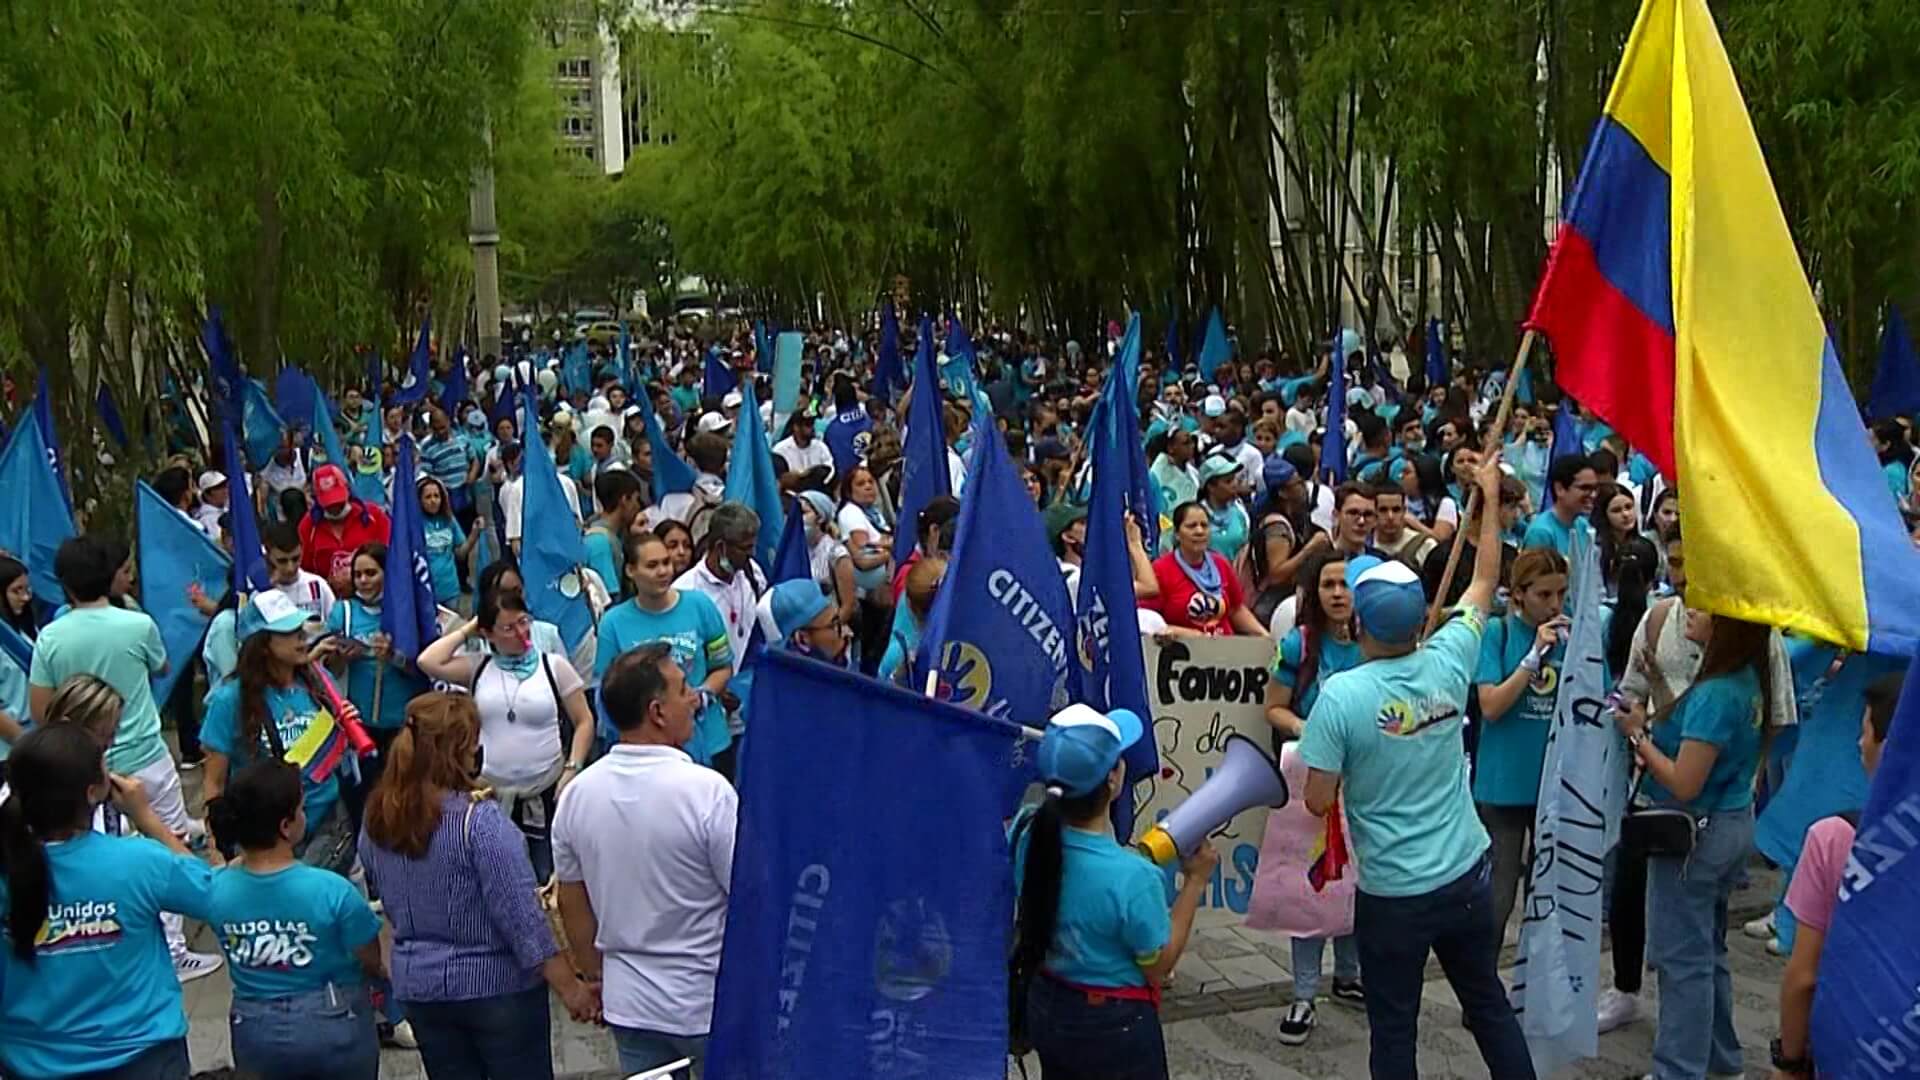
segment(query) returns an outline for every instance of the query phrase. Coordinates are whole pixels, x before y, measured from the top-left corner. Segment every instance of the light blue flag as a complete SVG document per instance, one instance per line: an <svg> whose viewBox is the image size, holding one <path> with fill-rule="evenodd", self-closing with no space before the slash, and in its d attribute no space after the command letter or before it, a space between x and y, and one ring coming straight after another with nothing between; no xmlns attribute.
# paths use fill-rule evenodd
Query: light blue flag
<svg viewBox="0 0 1920 1080"><path fill-rule="evenodd" d="M929 671L936 675L933 693L940 699L1029 726L1043 727L1077 687L1077 665L1069 665L1068 649L1073 640L1074 619L1064 579L1048 543L1044 524L996 429L989 427L986 440L973 454L974 471L964 494L947 575L926 621L915 668L923 685ZM1011 785L1003 809L1010 813L1017 804L1024 784Z"/></svg>
<svg viewBox="0 0 1920 1080"><path fill-rule="evenodd" d="M0 547L26 564L35 598L57 607L67 600L54 571L54 559L60 544L76 535L75 525L38 423L24 422L17 424L4 450L0 452L0 490L6 493L0 501Z"/></svg>
<svg viewBox="0 0 1920 1080"><path fill-rule="evenodd" d="M1573 612L1535 808L1534 836L1537 850L1554 854L1534 864L1511 993L1538 1075L1550 1076L1578 1059L1597 1057L1596 999L1601 985L1602 873L1605 855L1616 839L1626 800L1629 765L1605 700L1608 687L1599 560L1591 537L1576 534L1572 551Z"/></svg>
<svg viewBox="0 0 1920 1080"><path fill-rule="evenodd" d="M315 390L312 420L313 436L318 443L327 463L334 464L344 469L350 469L351 465L342 446L338 430L333 421L333 416L338 413L324 392Z"/></svg>
<svg viewBox="0 0 1920 1080"><path fill-rule="evenodd" d="M1113 427L1112 451L1124 465L1123 504L1139 522L1147 552L1158 551L1161 512L1170 512L1172 508L1159 506L1159 484L1153 480L1145 454L1137 396L1142 360L1142 328L1139 313L1134 311L1119 347L1116 364L1103 389L1102 399ZM1097 466L1102 459L1096 455L1093 459Z"/></svg>
<svg viewBox="0 0 1920 1080"><path fill-rule="evenodd" d="M623 320L618 345L617 370L621 386L626 389L630 397L644 396L645 390L633 367L633 359L630 326Z"/></svg>
<svg viewBox="0 0 1920 1080"><path fill-rule="evenodd" d="M401 656L414 659L439 636L435 596L427 559L423 517L418 498L416 455L412 435L403 433L396 446L395 491L391 516L390 538L385 565L385 589L380 620L382 631L391 638L394 650Z"/></svg>
<svg viewBox="0 0 1920 1080"><path fill-rule="evenodd" d="M51 409L51 393L45 370L41 369L38 375L36 393L32 403L32 416L41 433L42 442L46 450L49 466L58 483L63 503L70 517L72 510L72 500L61 446L55 426Z"/></svg>
<svg viewBox="0 0 1920 1080"><path fill-rule="evenodd" d="M781 650L771 650L759 663L745 748L731 899L715 992L706 1080L999 1080L1006 1075L1007 967L1013 891L998 779L1021 736L1016 728Z"/></svg>
<svg viewBox="0 0 1920 1080"><path fill-rule="evenodd" d="M743 398L729 461L724 493L726 500L742 503L755 511L760 520L754 556L763 569L772 566L785 523L778 483L774 476L771 451L751 383L740 386Z"/></svg>
<svg viewBox="0 0 1920 1080"><path fill-rule="evenodd" d="M591 393L593 388L593 372L586 341L577 341L567 350L562 365L562 380L567 394L582 393Z"/></svg>
<svg viewBox="0 0 1920 1080"><path fill-rule="evenodd" d="M764 320L755 320L753 327L753 338L755 346L755 358L756 370L762 373L768 373L774 370L775 360L778 354L774 338L770 333Z"/></svg>
<svg viewBox="0 0 1920 1080"><path fill-rule="evenodd" d="M308 422L315 413L318 388L313 379L300 367L291 365L282 369L277 376L273 388L273 403L280 416L294 423Z"/></svg>
<svg viewBox="0 0 1920 1080"><path fill-rule="evenodd" d="M259 470L267 466L280 445L287 426L274 406L266 388L259 380L249 379L243 384L243 426L247 463L250 469Z"/></svg>
<svg viewBox="0 0 1920 1080"><path fill-rule="evenodd" d="M644 428L651 453L653 482L651 493L656 501L667 494L692 492L696 477L695 470L669 446L649 395L643 387L634 393L635 402L642 410Z"/></svg>
<svg viewBox="0 0 1920 1080"><path fill-rule="evenodd" d="M424 317L402 382L395 392L391 403L401 405L412 405L424 400L430 391L432 379L430 356L430 315Z"/></svg>
<svg viewBox="0 0 1920 1080"><path fill-rule="evenodd" d="M920 325L902 459L902 494L895 529L895 557L903 562L917 544L917 517L935 497L952 494L952 481L948 463L939 375L934 362L931 320L923 316Z"/></svg>
<svg viewBox="0 0 1920 1080"><path fill-rule="evenodd" d="M155 701L166 702L181 675L188 671L212 620L191 602L190 588L197 584L208 598L217 602L228 592L232 561L188 516L166 502L144 481L136 481L136 512L141 606L159 626L168 661L168 672L150 679ZM244 500L244 494L236 487L236 501Z"/></svg>
<svg viewBox="0 0 1920 1080"><path fill-rule="evenodd" d="M799 397L804 336L795 330L780 333L774 344L774 357L772 365L773 429L777 433L783 429L788 418L796 411Z"/></svg>
<svg viewBox="0 0 1920 1080"><path fill-rule="evenodd" d="M1221 313L1216 306L1210 311L1198 360L1200 372L1205 379L1211 381L1219 367L1230 360L1232 354Z"/></svg>
<svg viewBox="0 0 1920 1080"><path fill-rule="evenodd" d="M539 525L523 530L520 566L531 614L558 627L568 650L575 649L593 625L593 617L582 582L581 569L586 563L581 529L547 444L539 437L539 421L534 395L530 390L523 399L523 429L527 434L523 458L523 521Z"/></svg>

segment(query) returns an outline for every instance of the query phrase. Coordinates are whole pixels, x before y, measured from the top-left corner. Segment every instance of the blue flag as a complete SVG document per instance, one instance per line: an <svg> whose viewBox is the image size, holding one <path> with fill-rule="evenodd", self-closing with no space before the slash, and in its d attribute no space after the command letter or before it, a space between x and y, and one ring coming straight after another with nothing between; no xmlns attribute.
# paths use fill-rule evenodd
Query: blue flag
<svg viewBox="0 0 1920 1080"><path fill-rule="evenodd" d="M1232 355L1222 316L1216 306L1209 313L1205 334L1199 356L1199 368L1203 378L1212 381L1219 367L1230 360Z"/></svg>
<svg viewBox="0 0 1920 1080"><path fill-rule="evenodd" d="M162 498L145 481L136 481L136 510L141 606L158 624L168 660L168 673L151 678L154 700L165 702L182 674L187 672L212 620L190 601L190 588L196 585L216 603L229 590L232 561L190 518ZM243 489L232 488L235 502L245 499Z"/></svg>
<svg viewBox="0 0 1920 1080"><path fill-rule="evenodd" d="M1523 366L1516 381L1514 398L1516 402L1531 406L1535 404L1535 395L1533 387L1533 373L1531 364Z"/></svg>
<svg viewBox="0 0 1920 1080"><path fill-rule="evenodd" d="M273 400L277 410L282 417L296 419L308 418L314 416L318 386L302 368L290 365L282 369L277 376L273 389Z"/></svg>
<svg viewBox="0 0 1920 1080"><path fill-rule="evenodd" d="M656 414L651 397L644 386L634 393L635 402L642 409L643 423L651 454L653 479L651 493L656 501L666 494L688 493L693 490L696 475L694 469L669 446Z"/></svg>
<svg viewBox="0 0 1920 1080"><path fill-rule="evenodd" d="M252 499L241 482L233 479L230 483L231 497L229 501L230 534L233 542L232 587L239 594L245 595L272 587ZM228 417L222 428L223 467L229 477L241 477L246 474L241 456L239 431L234 418Z"/></svg>
<svg viewBox="0 0 1920 1080"><path fill-rule="evenodd" d="M1563 397L1553 421L1551 443L1548 461L1548 471L1550 476L1552 463L1566 457L1577 455L1585 452L1577 421L1575 405L1571 398ZM1536 505L1544 509L1552 506L1551 478L1543 478L1540 497Z"/></svg>
<svg viewBox="0 0 1920 1080"><path fill-rule="evenodd" d="M10 624L0 621L0 654L10 660L24 673L30 673L34 648L34 644Z"/></svg>
<svg viewBox="0 0 1920 1080"><path fill-rule="evenodd" d="M902 368L899 347L899 327L897 315L891 298L883 298L881 304L880 337L873 380L870 393L891 405L897 391L907 380Z"/></svg>
<svg viewBox="0 0 1920 1080"><path fill-rule="evenodd" d="M1920 359L1903 317L1897 306L1889 305L1881 336L1878 366L1867 400L1867 417L1873 421L1920 412Z"/></svg>
<svg viewBox="0 0 1920 1080"><path fill-rule="evenodd" d="M576 648L594 622L580 571L586 562L581 529L574 508L560 483L558 471L548 445L540 438L536 400L530 391L523 400L524 453L523 458L523 521L540 525L524 529L519 561L531 614L558 627L568 650Z"/></svg>
<svg viewBox="0 0 1920 1080"><path fill-rule="evenodd" d="M96 411L106 431L118 447L125 449L129 443L128 435L116 402L108 385L102 381L96 394Z"/></svg>
<svg viewBox="0 0 1920 1080"><path fill-rule="evenodd" d="M566 352L562 366L562 383L567 394L590 394L593 390L593 368L587 344L584 340L574 343Z"/></svg>
<svg viewBox="0 0 1920 1080"><path fill-rule="evenodd" d="M279 447L287 426L272 402L265 387L260 381L248 379L243 385L243 427L247 465L256 471L266 467Z"/></svg>
<svg viewBox="0 0 1920 1080"><path fill-rule="evenodd" d="M1425 338L1425 377L1428 388L1446 385L1450 378L1450 369L1445 338L1445 329L1437 317L1428 320Z"/></svg>
<svg viewBox="0 0 1920 1080"><path fill-rule="evenodd" d="M224 415L228 412L237 412L244 375L234 354L224 327L221 309L213 305L201 325L201 340L210 360L211 389L216 414Z"/></svg>
<svg viewBox="0 0 1920 1080"><path fill-rule="evenodd" d="M773 470L771 450L752 386L746 384L742 388L743 400L735 430L724 491L726 500L739 502L754 510L761 520L755 548L755 557L763 569L772 565L784 524L781 496Z"/></svg>
<svg viewBox="0 0 1920 1080"><path fill-rule="evenodd" d="M469 397L468 353L463 344L455 349L449 372L444 382L438 399L442 409L451 416L456 427L461 424L460 405Z"/></svg>
<svg viewBox="0 0 1920 1080"><path fill-rule="evenodd" d="M828 426L824 439L832 455L836 478L844 477L850 469L866 459L870 447L873 422L865 408L857 405L851 409L837 413Z"/></svg>
<svg viewBox="0 0 1920 1080"><path fill-rule="evenodd" d="M738 388L738 379L728 361L717 346L709 346L705 358L703 396L709 398L718 398Z"/></svg>
<svg viewBox="0 0 1920 1080"><path fill-rule="evenodd" d="M1920 937L1911 932L1914 911L1920 910L1920 861L1913 857L1916 812L1920 807L1920 674L1911 665L1840 885L1821 956L1810 1032L1813 1057L1821 1063L1821 1075L1849 1079L1912 1075L1920 1056L1908 1031L1915 986L1920 983Z"/></svg>
<svg viewBox="0 0 1920 1080"><path fill-rule="evenodd" d="M65 511L70 517L72 512L72 498L65 467L64 458L51 410L51 392L45 371L41 369L38 375L36 393L32 405L32 416L40 432L49 467L58 485Z"/></svg>
<svg viewBox="0 0 1920 1080"><path fill-rule="evenodd" d="M406 374L393 396L392 403L399 405L413 405L425 400L429 392L432 379L430 359L430 315L424 317L415 345L410 356Z"/></svg>
<svg viewBox="0 0 1920 1080"><path fill-rule="evenodd" d="M385 590L380 620L382 631L391 638L395 652L411 660L418 657L423 648L439 637L436 603L426 553L423 516L419 505L414 440L410 434L403 434L397 442L395 480L390 537L385 567Z"/></svg>
<svg viewBox="0 0 1920 1080"><path fill-rule="evenodd" d="M755 358L756 370L762 373L769 373L773 371L778 353L774 337L770 333L764 320L755 320L753 327L753 338L755 346Z"/></svg>
<svg viewBox="0 0 1920 1080"><path fill-rule="evenodd" d="M804 335L796 331L788 331L780 334L775 342L774 351L772 389L774 431L778 432L783 429L787 420L797 409L799 403L801 371L804 349Z"/></svg>
<svg viewBox="0 0 1920 1080"><path fill-rule="evenodd" d="M744 766L729 915L715 993L707 1080L890 1080L908 1076L957 1080L999 1080L1006 1075L1007 964L1013 893L998 779L1020 734L1006 725L776 649L759 663Z"/></svg>
<svg viewBox="0 0 1920 1080"><path fill-rule="evenodd" d="M901 500L895 525L895 557L903 562L917 544L917 517L935 497L952 494L939 377L933 358L931 319L921 318L902 458Z"/></svg>
<svg viewBox="0 0 1920 1080"><path fill-rule="evenodd" d="M1117 366L1110 374L1100 419L1091 432L1094 469L1083 562L1079 581L1076 635L1081 672L1082 701L1101 711L1123 707L1142 717L1151 717L1130 558L1123 520L1133 480L1129 444L1137 448L1139 441L1126 430L1125 415L1133 394ZM1127 788L1160 769L1155 740L1142 738L1125 753ZM1133 835L1133 799L1123 794L1111 807L1117 835L1126 840ZM1139 318L1134 315L1127 336L1137 344ZM1147 520L1135 511L1144 531Z"/></svg>
<svg viewBox="0 0 1920 1080"><path fill-rule="evenodd" d="M948 335L945 347L946 358L941 368L943 384L948 392L973 403L977 422L983 414L990 414L990 406L982 407L985 395L978 389L976 374L977 352L967 329L956 315L950 315Z"/></svg>
<svg viewBox="0 0 1920 1080"><path fill-rule="evenodd" d="M1347 468L1347 450L1345 440L1346 400L1345 360L1344 351L1337 342L1331 357L1328 387L1326 424L1323 439L1319 471L1335 485L1345 482Z"/></svg>
<svg viewBox="0 0 1920 1080"><path fill-rule="evenodd" d="M645 389L634 369L630 326L622 320L616 361L618 378L621 386L626 389L630 397L644 395Z"/></svg>
<svg viewBox="0 0 1920 1080"><path fill-rule="evenodd" d="M312 424L312 438L318 442L327 462L345 469L352 469L341 442L333 417L336 411L325 393L317 390L313 401Z"/></svg>
<svg viewBox="0 0 1920 1080"><path fill-rule="evenodd" d="M975 472L967 484L946 577L925 623L916 664L921 679L936 672L935 695L943 700L1026 725L1045 726L1053 712L1068 704L1072 675L1067 653L1075 625L1065 582L1048 543L1044 523L1006 451L997 429L989 426L984 443L972 454ZM1001 809L1011 814L1022 791L1011 788Z"/></svg>
<svg viewBox="0 0 1920 1080"><path fill-rule="evenodd" d="M27 566L34 596L44 603L58 607L67 600L54 571L54 559L60 545L77 533L39 424L24 421L16 426L0 458L0 490L7 494L0 502L0 546Z"/></svg>
<svg viewBox="0 0 1920 1080"><path fill-rule="evenodd" d="M1111 452L1124 470L1123 498L1125 506L1140 524L1146 550L1152 552L1158 549L1160 513L1173 508L1159 506L1159 486L1150 473L1141 432L1137 393L1142 356L1140 315L1135 311L1131 317L1117 355L1117 363L1108 378L1102 396L1112 428ZM1098 467L1105 459L1096 454L1092 459Z"/></svg>
<svg viewBox="0 0 1920 1080"><path fill-rule="evenodd" d="M797 505L788 504L786 518L772 562L766 565L770 583L775 584L811 577L811 552L808 544L803 514Z"/></svg>

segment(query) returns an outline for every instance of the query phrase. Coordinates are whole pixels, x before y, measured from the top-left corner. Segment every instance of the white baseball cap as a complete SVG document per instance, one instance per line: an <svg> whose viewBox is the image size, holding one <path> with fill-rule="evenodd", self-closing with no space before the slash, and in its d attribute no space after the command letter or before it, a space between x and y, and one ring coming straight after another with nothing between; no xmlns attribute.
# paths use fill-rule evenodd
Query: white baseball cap
<svg viewBox="0 0 1920 1080"><path fill-rule="evenodd" d="M215 489L228 484L228 479L224 473L216 470L210 470L202 473L199 477L197 483L197 490L199 494L204 495Z"/></svg>
<svg viewBox="0 0 1920 1080"><path fill-rule="evenodd" d="M713 433L721 433L732 427L732 421L721 413L713 412L702 415L697 424L697 429L702 432Z"/></svg>

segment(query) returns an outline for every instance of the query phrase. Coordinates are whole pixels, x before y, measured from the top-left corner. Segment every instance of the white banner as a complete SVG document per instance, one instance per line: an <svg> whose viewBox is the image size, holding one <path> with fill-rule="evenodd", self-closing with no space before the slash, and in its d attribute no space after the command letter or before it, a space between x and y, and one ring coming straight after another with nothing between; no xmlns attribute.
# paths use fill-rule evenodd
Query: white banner
<svg viewBox="0 0 1920 1080"><path fill-rule="evenodd" d="M1591 539L1576 533L1572 560L1573 615L1537 801L1533 859L1518 960L1514 970L1513 997L1537 1073L1544 1078L1574 1061L1597 1056L1596 1000L1599 990L1604 856L1615 840L1625 796L1624 747L1605 703L1604 615L1597 553Z"/></svg>

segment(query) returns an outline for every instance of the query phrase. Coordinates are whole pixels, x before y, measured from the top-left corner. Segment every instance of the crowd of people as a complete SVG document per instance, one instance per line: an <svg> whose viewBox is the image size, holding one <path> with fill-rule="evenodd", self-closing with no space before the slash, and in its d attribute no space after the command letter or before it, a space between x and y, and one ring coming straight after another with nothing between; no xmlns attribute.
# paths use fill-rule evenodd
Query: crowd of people
<svg viewBox="0 0 1920 1080"><path fill-rule="evenodd" d="M37 602L25 563L0 557L0 618L31 647L30 662L0 654L0 898L8 933L0 984L0 1077L185 1078L189 1074L181 984L229 969L233 1058L239 1069L267 1077L373 1077L383 1044L416 1049L435 1080L551 1076L549 1001L608 1030L623 1071L701 1067L723 939L756 651L780 648L910 685L922 627L943 584L983 408L1001 429L1072 594L1087 550L1092 471L1089 426L1118 342L1113 326L1087 346L995 330L959 372L943 357L939 412L950 487L901 529L907 399L872 392L877 332L807 334L797 403L771 437L771 469L805 531L807 575L777 584L756 554L764 524L724 483L748 401L776 420L752 333L592 349L584 381L545 355L443 359L426 402L383 408L395 385L344 386L329 439L296 424L264 467L229 477L183 431L152 489L231 552L236 501L254 508L271 588L192 599L210 626L164 701L150 687L171 663L155 621L140 609L128 544L92 532L66 542L52 566L67 606ZM1596 1007L1601 1031L1639 1020L1643 967L1660 975L1653 1077L1684 1080L1742 1071L1726 956L1728 901L1756 850L1791 874L1776 914L1745 928L1788 957L1775 1065L1803 1077L1813 971L1858 809L1904 665L1688 608L1678 491L1601 420L1544 386L1499 429L1506 374L1462 368L1431 386L1348 333L1315 359L1250 354L1207 372L1148 349L1136 390L1160 522L1123 522L1143 634L1260 637L1274 643L1266 712L1276 756L1304 795L1270 817L1251 924L1290 938L1295 978L1279 1041L1309 1042L1331 939L1331 1000L1366 1010L1375 1078L1412 1077L1426 959L1438 955L1492 1076L1534 1075L1497 961L1528 885L1536 797L1566 649L1576 536L1598 547L1609 687L1636 778L1631 814L1658 808L1690 823L1684 850L1630 830L1607 859L1613 982ZM1014 969L1028 973L1015 1026L1052 1078L1166 1077L1158 999L1187 943L1212 854L1193 854L1178 893L1107 824L1142 717L1075 706L1051 718L1037 756L1044 789L1009 827L1018 896ZM540 530L579 528L592 627L575 641L533 614L519 556ZM409 657L382 628L388 584L413 578L389 559L396 501L418 510L441 635ZM1330 891L1303 892L1306 836L1330 813L1346 822L1354 873ZM529 519L525 467L551 459L575 523ZM1906 427L1875 429L1903 506L1912 498ZM188 949L187 919L207 924L218 953ZM417 440L417 475L395 475L404 437ZM204 815L193 814L181 773L198 772ZM1348 377L1328 386L1335 348Z"/></svg>

